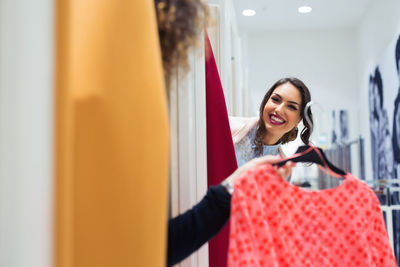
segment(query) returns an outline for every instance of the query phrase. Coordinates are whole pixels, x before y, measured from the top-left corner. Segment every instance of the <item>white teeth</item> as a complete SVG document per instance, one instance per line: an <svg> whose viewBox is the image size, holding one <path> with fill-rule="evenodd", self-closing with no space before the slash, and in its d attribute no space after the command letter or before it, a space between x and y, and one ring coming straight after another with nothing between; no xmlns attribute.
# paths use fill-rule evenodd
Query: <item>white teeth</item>
<svg viewBox="0 0 400 267"><path fill-rule="evenodd" d="M283 120L278 118L273 115L272 114L271 119L279 123L283 123L284 121Z"/></svg>

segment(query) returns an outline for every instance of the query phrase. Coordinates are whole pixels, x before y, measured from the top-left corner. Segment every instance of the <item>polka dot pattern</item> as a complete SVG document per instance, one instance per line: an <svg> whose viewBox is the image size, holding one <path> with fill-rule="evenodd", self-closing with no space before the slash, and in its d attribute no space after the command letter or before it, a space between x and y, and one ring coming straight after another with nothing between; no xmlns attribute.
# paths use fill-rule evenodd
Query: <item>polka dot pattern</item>
<svg viewBox="0 0 400 267"><path fill-rule="evenodd" d="M317 191L307 190L290 184L277 175L272 165L263 165L248 171L236 180L234 192L232 196L230 238L228 257L228 267L243 266L299 266L303 267L312 266L327 266L331 267L356 266L379 266L386 267L397 266L389 241L378 199L373 192L365 183L348 173L343 183L335 188Z"/></svg>

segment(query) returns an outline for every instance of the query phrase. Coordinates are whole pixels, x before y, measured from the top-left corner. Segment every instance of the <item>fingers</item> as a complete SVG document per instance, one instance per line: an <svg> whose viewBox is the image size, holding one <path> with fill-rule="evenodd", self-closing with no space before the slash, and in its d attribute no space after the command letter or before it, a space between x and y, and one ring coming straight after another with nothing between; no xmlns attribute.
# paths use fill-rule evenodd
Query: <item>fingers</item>
<svg viewBox="0 0 400 267"><path fill-rule="evenodd" d="M287 162L286 164L281 167L275 167L275 169L278 175L285 179L291 174L292 168L297 164L293 162Z"/></svg>
<svg viewBox="0 0 400 267"><path fill-rule="evenodd" d="M273 164L282 161L282 157L278 156L274 156L268 155L263 157L257 158L249 162L249 165L245 166L245 165L241 167L244 167L242 171L245 171L251 168L261 164L267 164L265 163ZM278 175L285 179L291 174L292 170L292 168L297 165L296 164L295 162L288 161L282 166L281 167L277 166L274 167L277 172Z"/></svg>
<svg viewBox="0 0 400 267"><path fill-rule="evenodd" d="M259 165L268 163L269 164L273 164L282 161L282 157L280 156L267 155L262 157L253 159L245 164L239 169L242 171L244 171ZM286 162L282 167L277 167L279 168L286 167L284 166L291 167L295 166L295 164L296 163L288 161L290 162Z"/></svg>
<svg viewBox="0 0 400 267"><path fill-rule="evenodd" d="M269 163L271 164L276 163L283 160L282 159L280 156L266 155L268 156L262 156L264 157L257 158L258 164Z"/></svg>
<svg viewBox="0 0 400 267"><path fill-rule="evenodd" d="M248 162L243 165L234 172L229 179L231 180L235 180L237 176L246 171L259 165L268 163L272 164L280 161L281 160L280 156L276 156L268 155L259 158L255 158Z"/></svg>
<svg viewBox="0 0 400 267"><path fill-rule="evenodd" d="M225 179L233 183L236 179L238 177L244 172L256 166L263 164L268 164L266 163L273 164L282 161L282 157L278 156L267 155L262 157L253 159L240 167L232 174L228 177ZM292 167L293 167L297 164L293 162L288 161L290 162L286 162L283 166L279 167L274 167L277 172L281 177L285 179L287 177L291 174Z"/></svg>

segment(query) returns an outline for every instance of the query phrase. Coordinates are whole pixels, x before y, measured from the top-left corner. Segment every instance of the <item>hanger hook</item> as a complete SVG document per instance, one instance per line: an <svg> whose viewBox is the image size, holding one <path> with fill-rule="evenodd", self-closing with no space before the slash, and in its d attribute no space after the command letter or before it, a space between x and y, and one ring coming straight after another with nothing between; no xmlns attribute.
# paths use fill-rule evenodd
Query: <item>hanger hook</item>
<svg viewBox="0 0 400 267"><path fill-rule="evenodd" d="M308 123L310 126L310 137L313 131L313 123L309 117L308 115L308 111L314 103L315 102L311 101L307 103L304 109L304 118Z"/></svg>

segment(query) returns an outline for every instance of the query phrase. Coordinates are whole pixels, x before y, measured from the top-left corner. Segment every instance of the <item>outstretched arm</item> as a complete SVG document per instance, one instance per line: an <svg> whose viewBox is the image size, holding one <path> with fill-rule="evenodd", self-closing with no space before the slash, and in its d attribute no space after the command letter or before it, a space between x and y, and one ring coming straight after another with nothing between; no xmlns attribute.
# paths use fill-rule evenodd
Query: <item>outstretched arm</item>
<svg viewBox="0 0 400 267"><path fill-rule="evenodd" d="M208 190L206 196L196 205L193 208L178 216L169 220L168 229L168 266L173 265L179 262L201 247L205 243L220 231L229 219L230 211L230 195L223 186L219 185L220 186L211 186Z"/></svg>
<svg viewBox="0 0 400 267"><path fill-rule="evenodd" d="M198 249L220 231L229 219L230 213L230 201L231 197L229 188L233 187L234 181L242 174L246 171L260 164L279 162L282 158L278 156L265 156L260 158L256 158L248 162L239 168L221 183L226 185L211 186L208 190L206 196L196 205L193 208L178 216L169 220L168 225L168 254L167 262L168 266L174 265L182 260ZM278 174L282 177L287 177L295 163L288 162L283 166L276 169Z"/></svg>

